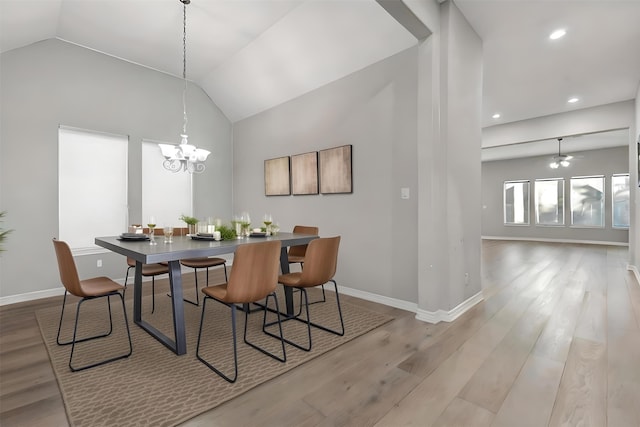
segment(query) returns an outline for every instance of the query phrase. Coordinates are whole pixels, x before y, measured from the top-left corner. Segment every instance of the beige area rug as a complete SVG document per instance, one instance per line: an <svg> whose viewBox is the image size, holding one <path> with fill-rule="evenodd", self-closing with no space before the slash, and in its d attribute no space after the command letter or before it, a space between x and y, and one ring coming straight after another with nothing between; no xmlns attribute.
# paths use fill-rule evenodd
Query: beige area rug
<svg viewBox="0 0 640 427"><path fill-rule="evenodd" d="M133 344L133 354L128 358L87 370L73 373L68 368L70 346L57 346L56 337L60 308L37 311L36 315L63 398L69 422L74 426L174 426L215 407L269 380L349 341L391 320L390 316L373 312L342 301L342 307L346 332L343 338L317 329L312 330L313 347L311 352L304 352L287 344L287 363L280 363L251 348L242 341L244 314L238 310L238 378L235 384L228 383L196 359L195 352L201 308L184 303L187 335L187 355L176 355L132 322L132 305L128 300L127 308ZM201 354L226 372L232 372L232 356L230 308L209 299L207 305ZM73 365L77 366L88 360L98 360L128 350L120 299L113 299L114 331L110 337L90 341L76 345ZM83 326L77 336L106 331L109 325L106 299L88 301L82 304L81 319ZM151 296L143 298L143 318L169 336L173 336L170 299L163 295L156 295L155 313L151 314ZM340 327L333 292L327 292L327 302L310 305L312 321L334 328ZM249 317L249 340L267 347L274 352L280 349L280 342L261 333L262 312L254 312ZM306 326L297 321L283 322L286 337L306 341ZM72 304L65 309L64 339L71 337L76 305ZM283 310L284 298L281 294L279 300ZM275 314L270 314L268 320L275 319Z"/></svg>

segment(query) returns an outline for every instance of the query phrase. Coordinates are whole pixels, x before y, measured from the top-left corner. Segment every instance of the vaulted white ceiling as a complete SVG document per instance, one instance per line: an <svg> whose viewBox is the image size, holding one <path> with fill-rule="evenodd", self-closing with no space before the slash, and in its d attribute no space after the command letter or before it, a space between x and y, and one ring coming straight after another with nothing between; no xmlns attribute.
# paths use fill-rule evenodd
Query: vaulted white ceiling
<svg viewBox="0 0 640 427"><path fill-rule="evenodd" d="M187 76L204 89L231 121L235 122L294 98L417 44L417 40L374 0L193 0L187 7ZM484 83L483 92L483 127L634 98L640 79L640 0L453 0L483 40ZM58 38L177 76L182 76L182 3L175 0L0 0L0 47L2 52L50 38ZM549 32L561 27L568 31L564 38L554 41L548 39ZM570 96L580 97L576 104L566 103ZM501 114L500 120L490 118L496 111Z"/></svg>

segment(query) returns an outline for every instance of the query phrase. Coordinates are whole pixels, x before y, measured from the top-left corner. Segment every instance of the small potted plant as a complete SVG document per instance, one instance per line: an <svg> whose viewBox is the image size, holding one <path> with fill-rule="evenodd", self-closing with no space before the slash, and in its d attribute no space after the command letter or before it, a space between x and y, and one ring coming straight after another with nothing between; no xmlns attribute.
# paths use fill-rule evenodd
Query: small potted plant
<svg viewBox="0 0 640 427"><path fill-rule="evenodd" d="M179 219L180 220L185 222L188 226L188 233L192 235L194 235L197 233L196 226L199 221L197 218L188 216L182 214Z"/></svg>

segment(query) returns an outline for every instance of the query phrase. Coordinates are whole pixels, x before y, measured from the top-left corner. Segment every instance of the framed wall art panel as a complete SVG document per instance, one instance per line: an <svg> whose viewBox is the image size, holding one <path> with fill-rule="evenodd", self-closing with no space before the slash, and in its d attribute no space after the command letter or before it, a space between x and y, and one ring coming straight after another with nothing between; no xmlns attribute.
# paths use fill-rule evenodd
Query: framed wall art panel
<svg viewBox="0 0 640 427"><path fill-rule="evenodd" d="M318 156L317 152L291 155L291 177L292 191L293 195L305 195L318 194Z"/></svg>
<svg viewBox="0 0 640 427"><path fill-rule="evenodd" d="M320 192L323 194L349 193L353 193L352 178L352 145L347 145L324 150L318 152L320 183Z"/></svg>
<svg viewBox="0 0 640 427"><path fill-rule="evenodd" d="M291 194L290 181L290 159L288 155L284 157L269 159L264 161L265 191L265 196L289 195Z"/></svg>

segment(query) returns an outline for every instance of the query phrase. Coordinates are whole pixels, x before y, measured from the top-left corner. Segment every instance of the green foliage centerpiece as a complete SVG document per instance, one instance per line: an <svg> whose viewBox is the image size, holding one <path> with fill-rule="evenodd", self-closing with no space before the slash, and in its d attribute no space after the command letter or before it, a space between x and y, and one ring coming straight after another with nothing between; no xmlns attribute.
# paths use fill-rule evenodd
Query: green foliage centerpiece
<svg viewBox="0 0 640 427"><path fill-rule="evenodd" d="M2 244L6 238L8 234L12 232L14 230L4 230L1 226L0 229L0 252L4 250L2 246ZM1 213L0 211L0 223L2 222L1 219L2 218L6 215L6 211L2 211Z"/></svg>
<svg viewBox="0 0 640 427"><path fill-rule="evenodd" d="M179 217L179 220L184 221L188 226L188 233L191 234L196 234L196 226L199 221L197 218L188 216L187 216L183 214Z"/></svg>

